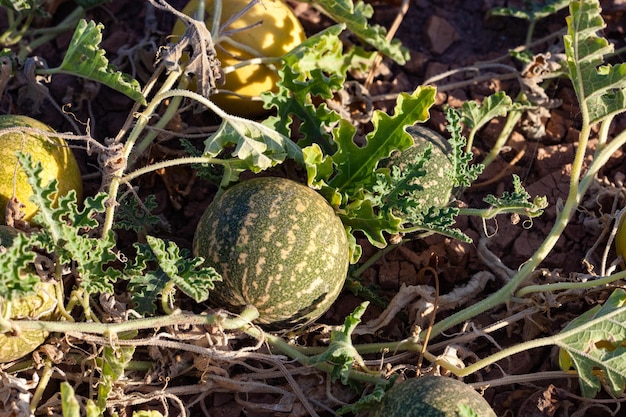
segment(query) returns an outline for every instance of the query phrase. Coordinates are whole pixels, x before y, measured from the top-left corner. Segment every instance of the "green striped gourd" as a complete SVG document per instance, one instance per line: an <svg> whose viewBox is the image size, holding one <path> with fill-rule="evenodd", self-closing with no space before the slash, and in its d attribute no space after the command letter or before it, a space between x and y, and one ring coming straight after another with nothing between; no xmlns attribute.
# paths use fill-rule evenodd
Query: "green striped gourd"
<svg viewBox="0 0 626 417"><path fill-rule="evenodd" d="M453 378L440 376L426 376L409 379L391 388L384 396L378 407L373 410L369 417L457 417L462 416L461 411L464 406L466 410L471 410L481 417L498 417L485 399L467 384Z"/></svg>
<svg viewBox="0 0 626 417"><path fill-rule="evenodd" d="M418 125L407 127L407 132L413 137L414 145L407 149L391 156L386 163L387 167L397 166L402 170L406 169L408 163L414 161L418 155L424 153L428 146L432 145L431 157L424 165L425 175L417 179L418 184L422 186L423 190L416 192L421 207L425 209L429 207L444 207L448 205L454 184L451 172L454 167L448 156L452 151L451 147L445 138L430 129Z"/></svg>
<svg viewBox="0 0 626 417"><path fill-rule="evenodd" d="M205 258L206 264L215 268L224 278L211 293L210 300L217 306L238 310L247 305L255 306L259 312L258 322L274 329L291 329L310 323L326 312L338 296L345 281L349 260L347 236L342 223L325 199L307 186L282 178L269 177L253 179L239 183L222 194L209 206L199 222L193 242L194 255Z"/></svg>

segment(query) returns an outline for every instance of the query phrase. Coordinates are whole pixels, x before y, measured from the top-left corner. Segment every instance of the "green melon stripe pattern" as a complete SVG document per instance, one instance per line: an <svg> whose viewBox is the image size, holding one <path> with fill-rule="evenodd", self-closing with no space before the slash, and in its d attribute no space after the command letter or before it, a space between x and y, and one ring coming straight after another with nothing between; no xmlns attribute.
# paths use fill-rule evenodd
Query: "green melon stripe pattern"
<svg viewBox="0 0 626 417"><path fill-rule="evenodd" d="M370 417L460 417L463 406L467 407L481 417L498 417L485 399L472 388L464 383L451 377L437 376L426 376L409 379L392 387L385 395L376 408L370 413Z"/></svg>
<svg viewBox="0 0 626 417"><path fill-rule="evenodd" d="M193 245L195 255L204 257L207 264L213 267L222 275L223 281L217 284L209 299L218 306L237 309L247 305L254 305L259 311L259 323L282 329L298 327L311 322L327 311L340 293L346 277L349 259L347 236L342 223L325 199L307 186L283 178L267 177L245 181L228 190L208 207L199 223Z"/></svg>

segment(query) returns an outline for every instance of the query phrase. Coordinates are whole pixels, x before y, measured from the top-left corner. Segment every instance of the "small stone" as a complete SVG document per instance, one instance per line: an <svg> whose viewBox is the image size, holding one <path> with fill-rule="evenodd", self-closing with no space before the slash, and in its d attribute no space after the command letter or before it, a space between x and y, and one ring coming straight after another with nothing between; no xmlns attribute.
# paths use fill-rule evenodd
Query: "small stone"
<svg viewBox="0 0 626 417"><path fill-rule="evenodd" d="M458 34L454 27L444 19L438 16L433 15L428 19L426 26L426 32L430 45L431 51L436 54L441 54L447 50L455 41L459 39Z"/></svg>

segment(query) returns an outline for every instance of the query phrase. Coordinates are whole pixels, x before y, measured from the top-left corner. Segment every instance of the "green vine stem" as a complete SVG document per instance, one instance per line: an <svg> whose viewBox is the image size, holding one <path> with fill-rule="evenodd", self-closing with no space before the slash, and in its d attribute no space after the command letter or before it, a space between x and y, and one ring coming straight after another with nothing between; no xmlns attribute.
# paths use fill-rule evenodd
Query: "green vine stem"
<svg viewBox="0 0 626 417"><path fill-rule="evenodd" d="M125 332L179 325L207 325L218 326L226 330L241 330L250 336L261 341L265 341L281 352L305 366L311 366L324 372L330 373L334 367L331 363L317 362L303 352L297 346L291 345L278 336L267 333L250 323L258 317L258 312L255 307L249 306L244 309L239 316L231 316L222 311L206 315L201 315L177 313L165 316L139 319L118 323L85 323L46 321L10 320L11 325L26 330L44 330L48 332L100 334L107 337L110 342L116 345L136 345L142 342L134 340L122 340L112 336ZM385 383L386 379L376 373L350 370L350 380L373 384ZM369 351L378 351L383 347L371 345ZM404 341L408 346L414 346L410 343Z"/></svg>
<svg viewBox="0 0 626 417"><path fill-rule="evenodd" d="M462 377L467 376L501 360L512 356L518 353L528 350L541 347L555 345L565 349L569 346L563 340L567 339L583 332L587 329L598 324L597 319L589 321L564 332L554 335L519 343L504 349L492 355L482 359L464 368L460 368L442 359L438 359L437 363L453 373L457 376ZM626 307L622 307L602 316L601 320L609 320L613 317L624 314Z"/></svg>
<svg viewBox="0 0 626 417"><path fill-rule="evenodd" d="M137 120L122 150L120 157L125 163L118 171L113 173L108 187L109 203L106 212L102 228L102 236L106 236L113 226L117 195L122 181L121 174L127 167L127 162L134 147L141 133L146 127L157 107L163 100L171 96L163 93L168 92L180 76L180 71L172 71L151 101L147 104L144 110L136 116Z"/></svg>
<svg viewBox="0 0 626 417"><path fill-rule="evenodd" d="M165 286L165 287L161 292L161 307L166 314L170 315L174 313L171 304L170 306L170 302L173 298L173 294L175 291L175 282L171 279Z"/></svg>
<svg viewBox="0 0 626 417"><path fill-rule="evenodd" d="M584 190L579 188L584 160L587 153L587 146L592 127L589 122L589 113L584 100L579 100L583 119L578 145L571 170L571 177L567 199L562 209L558 214L551 231L530 259L522 265L516 274L499 290L488 297L436 323L432 328L431 337L436 336L456 325L472 318L496 306L507 302L521 283L527 279L552 250L563 232L580 201ZM426 334L425 329L420 335L420 341L424 338ZM596 165L596 161L591 165Z"/></svg>
<svg viewBox="0 0 626 417"><path fill-rule="evenodd" d="M458 215L476 217L485 220L491 219L501 214L517 214L531 218L537 217L542 214L544 209L548 206L548 202L546 196L537 196L532 200L533 207L522 207L510 205L506 206L491 207L482 209L465 207L458 208Z"/></svg>
<svg viewBox="0 0 626 417"><path fill-rule="evenodd" d="M486 167L490 165L500 152L512 133L515 126L522 116L523 112L519 110L510 110L505 123L505 124L489 154L485 157L481 163Z"/></svg>
<svg viewBox="0 0 626 417"><path fill-rule="evenodd" d="M142 113L137 116L137 122L130 134L128 140L124 146L123 155L124 160L128 160L130 154L141 132L146 127L149 120L158 105L165 100L171 97L186 97L196 101L210 109L219 117L223 119L230 118L238 119L236 116L229 115L207 98L197 93L188 90L178 89L170 89L180 75L180 72L172 72L166 81L146 107ZM153 171L159 168L154 168L156 164L136 171L132 174L124 176L118 174L111 179L108 192L110 202L106 211L102 234L103 236L111 230L116 206L115 201L121 184L131 180L144 173ZM167 166L178 165L182 163L224 163L224 160L209 160L205 158L198 159L192 158L183 158L176 162L168 161L164 161L165 166L160 166L160 168Z"/></svg>
<svg viewBox="0 0 626 417"><path fill-rule="evenodd" d="M171 315L138 319L115 323L74 322L54 321L19 320L8 320L11 325L24 330L43 330L49 332L72 333L78 332L105 335L115 335L124 332L158 328L177 325L210 325L219 326L224 329L229 330L239 329L247 326L258 317L258 312L255 307L249 306L242 311L238 316L233 316L226 312L220 311L206 315L187 314L179 312Z"/></svg>
<svg viewBox="0 0 626 417"><path fill-rule="evenodd" d="M393 342L361 343L363 344L354 345L355 350L361 355L374 354L378 354L390 352L395 353L411 351L412 352L420 352L423 346L416 337L410 337L399 341ZM308 355L318 355L324 352L328 348L325 346L303 346L299 347L293 347L301 353ZM433 355L427 353L427 359L434 361L437 358Z"/></svg>
<svg viewBox="0 0 626 417"><path fill-rule="evenodd" d="M160 129L163 129L174 117L178 111L183 97L177 96L172 98L172 100L168 105L164 113L153 127L154 129L150 130L135 146L132 152L129 156L127 166L132 167L137 158L145 152L157 136ZM178 88L185 88L189 84L185 81L180 81Z"/></svg>
<svg viewBox="0 0 626 417"><path fill-rule="evenodd" d="M579 142L571 171L571 177L567 200L558 215L552 230L530 259L525 263L521 267L508 283L495 293L473 305L444 319L433 326L431 337L438 335L452 327L509 300L521 283L526 280L551 251L567 225L580 200L594 180L597 173L613 154L626 143L626 130L620 133L607 144L606 137L601 138L593 161L583 176L582 167L586 154L591 127L588 121L588 112L585 101L580 99L583 118L583 126L580 133ZM596 280L597 285L604 285L617 279L613 276L602 278L603 281ZM599 132L604 135L609 130L604 127L610 124L612 116L603 122L603 127ZM563 289L580 288L585 288L588 283L576 283L575 285ZM520 290L522 295L532 292L532 288ZM424 338L425 332L421 333L420 338Z"/></svg>
<svg viewBox="0 0 626 417"><path fill-rule="evenodd" d="M515 297L522 297L532 293L543 292L552 292L564 290L573 290L580 289L580 290L608 285L618 280L626 278L626 271L621 271L621 272L603 277L590 279L582 282L562 282L539 285L530 285L522 288L515 293Z"/></svg>
<svg viewBox="0 0 626 417"><path fill-rule="evenodd" d="M38 405L51 378L54 371L54 368L50 359L46 359L44 364L44 368L40 378L35 391L31 399L29 406L31 413L34 413Z"/></svg>
<svg viewBox="0 0 626 417"><path fill-rule="evenodd" d="M222 14L222 0L215 0L214 4L213 17L210 31L212 39L216 40L219 36L220 26ZM204 6L203 2L198 1L198 7L196 10L196 18L201 21L204 20Z"/></svg>
<svg viewBox="0 0 626 417"><path fill-rule="evenodd" d="M52 28L41 28L33 31L33 35L41 35L22 47L18 55L18 57L22 62L37 48L49 42L57 37L60 33L74 29L77 25L78 21L85 15L85 9L78 5L70 14L66 16L61 23ZM40 70L41 72L45 73L45 70Z"/></svg>
<svg viewBox="0 0 626 417"><path fill-rule="evenodd" d="M203 157L184 157L167 160L138 169L122 177L121 182L126 183L131 181L142 175L158 170L174 166L194 164L216 164L227 165L231 162L238 161L238 159L222 159L207 157Z"/></svg>
<svg viewBox="0 0 626 417"><path fill-rule="evenodd" d="M6 31L0 36L0 45L7 47L15 44L20 42L26 32L29 28L35 16L35 13L29 13L26 18L25 22L19 30L18 29L19 24L23 21L19 13L17 20L14 12L11 8L7 8L7 13L8 27Z"/></svg>
<svg viewBox="0 0 626 417"><path fill-rule="evenodd" d="M381 258L385 256L386 254L400 246L408 240L404 240L398 244L391 244L387 246L381 250L377 251L369 258L365 261L356 269L351 273L351 276L356 278L360 277L361 274L367 270L373 265Z"/></svg>
<svg viewBox="0 0 626 417"><path fill-rule="evenodd" d="M243 330L249 335L259 340L264 340L283 353L303 365L313 367L328 374L332 373L334 365L327 363L313 361L311 357L303 353L301 349L288 343L280 337L275 335L266 333L257 327L249 327ZM356 382L361 382L371 384L383 384L388 381L377 373L369 373L355 370L353 367L349 372L349 379Z"/></svg>

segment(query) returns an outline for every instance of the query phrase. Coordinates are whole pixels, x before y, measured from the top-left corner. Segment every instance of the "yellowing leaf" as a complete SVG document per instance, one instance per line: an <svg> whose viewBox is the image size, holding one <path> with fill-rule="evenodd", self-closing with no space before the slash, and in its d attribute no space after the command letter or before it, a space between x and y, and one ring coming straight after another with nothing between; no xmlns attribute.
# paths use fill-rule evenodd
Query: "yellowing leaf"
<svg viewBox="0 0 626 417"><path fill-rule="evenodd" d="M585 397L594 397L600 389L602 381L606 383L613 395L619 396L624 392L626 381L626 291L622 289L616 289L602 306L597 306L570 322L557 337L556 343L561 349L559 356L560 365L565 371L572 366L579 372L581 391Z"/></svg>

